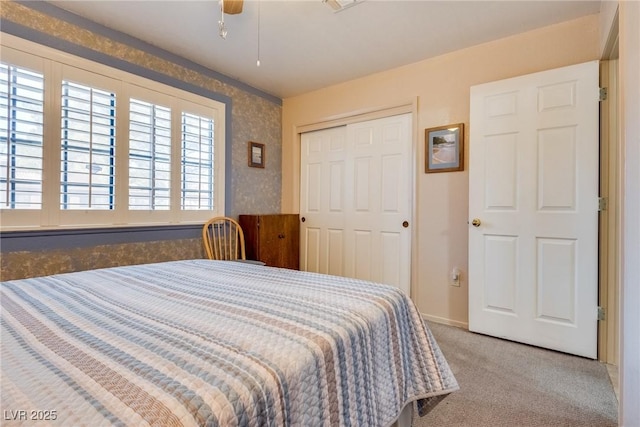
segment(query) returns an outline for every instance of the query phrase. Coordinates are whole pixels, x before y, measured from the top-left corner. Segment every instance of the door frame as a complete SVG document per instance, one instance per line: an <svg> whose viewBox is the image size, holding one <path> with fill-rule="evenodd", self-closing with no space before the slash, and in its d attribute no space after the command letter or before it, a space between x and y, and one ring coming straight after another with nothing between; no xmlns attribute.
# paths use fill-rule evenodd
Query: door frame
<svg viewBox="0 0 640 427"><path fill-rule="evenodd" d="M623 161L620 144L619 125L619 90L618 77L619 73L617 61L610 61L618 59L619 35L618 11L616 9L600 62L600 87L607 88L607 98L600 103L600 196L606 199L606 208L599 213L599 279L598 284L599 304L605 311L605 318L598 323L598 360L611 365L619 366L620 351L619 328L620 307L619 300L621 281L621 265L622 243L620 239L621 233L622 213L619 207L623 197L621 183L621 165Z"/></svg>
<svg viewBox="0 0 640 427"><path fill-rule="evenodd" d="M619 240L621 219L618 207L620 198L620 188L618 179L620 159L620 152L617 122L617 63L609 60L600 62L600 86L608 89L607 99L600 102L600 197L605 199L606 207L600 211L599 220L599 306L604 309L604 318L599 321L598 328L598 361L618 366L619 362L619 353L618 332L619 328L618 315L619 309L618 304L620 279L619 256L621 249Z"/></svg>
<svg viewBox="0 0 640 427"><path fill-rule="evenodd" d="M418 148L418 98L417 97L403 103L353 111L323 118L314 122L302 125L295 125L293 131L295 135L294 139L297 152L293 154L298 158L298 167L294 181L296 186L294 202L299 214L301 167L300 159L301 153L301 134L309 132L371 120L404 114L411 114L411 149L410 154L413 158L410 174L411 187L410 234L411 265L410 270L410 295L413 299L416 294L418 256L418 229L419 225L416 220L417 216L417 171L419 171L420 162Z"/></svg>

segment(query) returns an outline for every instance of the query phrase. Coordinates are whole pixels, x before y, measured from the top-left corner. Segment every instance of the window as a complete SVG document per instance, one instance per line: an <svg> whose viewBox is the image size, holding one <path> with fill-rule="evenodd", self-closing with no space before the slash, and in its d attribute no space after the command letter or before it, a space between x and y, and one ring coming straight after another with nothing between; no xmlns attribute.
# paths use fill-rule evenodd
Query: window
<svg viewBox="0 0 640 427"><path fill-rule="evenodd" d="M204 221L224 212L224 104L203 97L55 51L8 35L2 40L0 74L0 208L3 230L61 227L162 224Z"/></svg>
<svg viewBox="0 0 640 427"><path fill-rule="evenodd" d="M181 209L186 210L209 210L213 209L214 191L214 122L210 119L182 112L182 146Z"/></svg>
<svg viewBox="0 0 640 427"><path fill-rule="evenodd" d="M108 210L114 209L115 186L114 182L115 170L115 138L116 134L115 119L116 113L115 94L63 80L61 102L62 129L61 136L61 160L60 209L85 209Z"/></svg>
<svg viewBox="0 0 640 427"><path fill-rule="evenodd" d="M129 208L147 210L162 209L166 210L170 208L170 197L171 137L171 109L135 99L131 99L130 103L129 162Z"/></svg>
<svg viewBox="0 0 640 427"><path fill-rule="evenodd" d="M41 209L42 203L43 134L44 79L42 74L15 66L2 63L0 67L0 196L2 209Z"/></svg>

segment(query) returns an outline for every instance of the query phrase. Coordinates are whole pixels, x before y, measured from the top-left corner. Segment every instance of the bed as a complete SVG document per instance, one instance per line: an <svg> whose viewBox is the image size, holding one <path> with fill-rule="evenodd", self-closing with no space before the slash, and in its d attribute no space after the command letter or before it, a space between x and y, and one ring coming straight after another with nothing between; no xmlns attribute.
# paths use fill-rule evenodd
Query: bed
<svg viewBox="0 0 640 427"><path fill-rule="evenodd" d="M1 387L3 426L45 421L53 425L274 426L389 426L397 420L404 406L416 402L421 416L458 386L447 362L410 299L394 287L351 279L236 262L189 260L110 268L1 282Z"/></svg>

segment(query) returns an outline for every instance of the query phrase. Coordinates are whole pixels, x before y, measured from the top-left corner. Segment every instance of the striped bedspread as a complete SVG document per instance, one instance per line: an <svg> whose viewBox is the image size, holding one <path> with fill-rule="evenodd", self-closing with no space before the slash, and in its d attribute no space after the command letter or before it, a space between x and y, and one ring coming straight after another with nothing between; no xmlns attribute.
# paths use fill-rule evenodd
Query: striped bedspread
<svg viewBox="0 0 640 427"><path fill-rule="evenodd" d="M417 400L419 408L427 408L459 387L443 356L412 302L394 287L356 280L233 262L192 260L120 267L1 283L1 404L3 425L99 425L324 426L386 426L393 423L406 403Z"/></svg>

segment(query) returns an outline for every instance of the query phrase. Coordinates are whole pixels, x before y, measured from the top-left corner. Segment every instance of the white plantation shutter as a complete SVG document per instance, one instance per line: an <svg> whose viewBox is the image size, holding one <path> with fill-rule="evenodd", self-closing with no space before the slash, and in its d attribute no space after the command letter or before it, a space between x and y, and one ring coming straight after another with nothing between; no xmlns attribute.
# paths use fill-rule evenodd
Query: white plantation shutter
<svg viewBox="0 0 640 427"><path fill-rule="evenodd" d="M182 117L181 194L181 210L214 210L214 123L213 119L183 112Z"/></svg>
<svg viewBox="0 0 640 427"><path fill-rule="evenodd" d="M136 210L166 210L170 209L171 157L171 109L132 98L130 102L129 165L129 209Z"/></svg>
<svg viewBox="0 0 640 427"><path fill-rule="evenodd" d="M71 209L114 210L115 182L116 104L116 94L98 89L62 80L61 116L61 157L60 208L64 210Z"/></svg>
<svg viewBox="0 0 640 427"><path fill-rule="evenodd" d="M117 227L127 225L201 224L209 218L225 213L225 103L67 54L8 35L2 34L0 47L0 231L45 229L65 227Z"/></svg>
<svg viewBox="0 0 640 427"><path fill-rule="evenodd" d="M2 63L0 67L0 209L41 209L42 201L43 135L44 78L42 74L15 66Z"/></svg>

